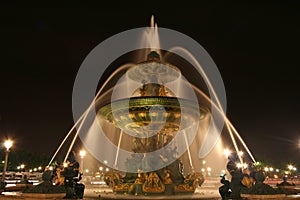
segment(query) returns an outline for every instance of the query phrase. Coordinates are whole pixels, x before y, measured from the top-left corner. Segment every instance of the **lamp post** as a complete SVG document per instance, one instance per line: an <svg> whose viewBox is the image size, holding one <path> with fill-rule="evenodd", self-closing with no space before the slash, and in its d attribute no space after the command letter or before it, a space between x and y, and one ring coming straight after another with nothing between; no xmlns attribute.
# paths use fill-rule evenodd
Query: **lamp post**
<svg viewBox="0 0 300 200"><path fill-rule="evenodd" d="M5 180L6 171L7 167L8 160L8 156L11 146L12 148L13 142L12 140L7 140L4 142L5 152L5 159L3 171L2 178L2 182L6 181Z"/></svg>
<svg viewBox="0 0 300 200"><path fill-rule="evenodd" d="M81 168L81 172L85 171L84 170L83 164L85 164L83 162L84 158L86 155L86 151L85 150L81 150L79 153L81 160L81 165L80 163Z"/></svg>

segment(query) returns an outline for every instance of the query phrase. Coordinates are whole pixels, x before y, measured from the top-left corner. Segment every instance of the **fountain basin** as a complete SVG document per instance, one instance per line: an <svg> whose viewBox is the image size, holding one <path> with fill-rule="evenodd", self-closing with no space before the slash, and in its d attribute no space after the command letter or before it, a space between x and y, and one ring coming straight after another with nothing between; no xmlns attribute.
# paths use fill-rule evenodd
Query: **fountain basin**
<svg viewBox="0 0 300 200"><path fill-rule="evenodd" d="M179 129L183 129L190 126L198 120L204 118L208 112L208 110L191 101L174 97L167 97L163 96L153 97L146 97L133 97L129 99L123 99L115 101L100 108L98 112L98 116L107 120L116 126L122 129L138 135L147 132L159 132L161 129L165 133L178 131Z"/></svg>

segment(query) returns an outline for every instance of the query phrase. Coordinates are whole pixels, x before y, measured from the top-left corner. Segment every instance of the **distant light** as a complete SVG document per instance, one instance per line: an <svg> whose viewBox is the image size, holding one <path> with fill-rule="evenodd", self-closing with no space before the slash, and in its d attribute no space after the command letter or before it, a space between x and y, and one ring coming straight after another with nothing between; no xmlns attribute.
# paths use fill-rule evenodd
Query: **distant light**
<svg viewBox="0 0 300 200"><path fill-rule="evenodd" d="M87 173L90 171L87 169L84 171Z"/></svg>
<svg viewBox="0 0 300 200"><path fill-rule="evenodd" d="M288 165L288 169L291 170L294 168L292 165Z"/></svg>
<svg viewBox="0 0 300 200"><path fill-rule="evenodd" d="M51 172L53 170L53 166L50 166L49 169Z"/></svg>
<svg viewBox="0 0 300 200"><path fill-rule="evenodd" d="M109 168L106 168L107 173L109 170Z"/></svg>
<svg viewBox="0 0 300 200"><path fill-rule="evenodd" d="M204 159L202 162L203 165L207 163L206 162Z"/></svg>
<svg viewBox="0 0 300 200"><path fill-rule="evenodd" d="M42 167L40 166L39 165L38 170L42 170Z"/></svg>
<svg viewBox="0 0 300 200"><path fill-rule="evenodd" d="M231 153L231 151L229 149L225 149L224 152L224 154L227 158Z"/></svg>
<svg viewBox="0 0 300 200"><path fill-rule="evenodd" d="M264 171L268 172L270 170L268 169L270 168L266 167L265 166Z"/></svg>
<svg viewBox="0 0 300 200"><path fill-rule="evenodd" d="M22 169L26 168L25 167L25 164L21 164L20 167Z"/></svg>
<svg viewBox="0 0 300 200"><path fill-rule="evenodd" d="M3 164L6 162L3 160L2 163Z"/></svg>
<svg viewBox="0 0 300 200"><path fill-rule="evenodd" d="M100 169L98 170L103 171L103 167L102 166L98 168Z"/></svg>
<svg viewBox="0 0 300 200"><path fill-rule="evenodd" d="M278 177L278 175L274 174L274 178L277 179Z"/></svg>
<svg viewBox="0 0 300 200"><path fill-rule="evenodd" d="M203 172L205 172L205 169L203 168L200 170Z"/></svg>
<svg viewBox="0 0 300 200"><path fill-rule="evenodd" d="M278 172L281 170L277 169L274 171Z"/></svg>
<svg viewBox="0 0 300 200"><path fill-rule="evenodd" d="M242 168L244 166L240 163L238 163L235 165L239 168Z"/></svg>
<svg viewBox="0 0 300 200"><path fill-rule="evenodd" d="M33 171L35 172L39 169L36 168L34 168Z"/></svg>
<svg viewBox="0 0 300 200"><path fill-rule="evenodd" d="M269 171L272 172L274 171L273 167L269 167Z"/></svg>
<svg viewBox="0 0 300 200"><path fill-rule="evenodd" d="M210 172L211 170L210 166L209 168L208 166L207 171Z"/></svg>
<svg viewBox="0 0 300 200"><path fill-rule="evenodd" d="M295 167L293 167L293 171L296 171L298 169Z"/></svg>
<svg viewBox="0 0 300 200"><path fill-rule="evenodd" d="M31 169L29 170L30 174L33 170Z"/></svg>
<svg viewBox="0 0 300 200"><path fill-rule="evenodd" d="M244 154L244 152L243 151L239 151L238 154L239 156L243 156Z"/></svg>
<svg viewBox="0 0 300 200"><path fill-rule="evenodd" d="M86 155L86 151L85 150L81 150L79 153L80 157L83 159Z"/></svg>
<svg viewBox="0 0 300 200"><path fill-rule="evenodd" d="M107 164L109 162L106 160L104 160L104 163Z"/></svg>

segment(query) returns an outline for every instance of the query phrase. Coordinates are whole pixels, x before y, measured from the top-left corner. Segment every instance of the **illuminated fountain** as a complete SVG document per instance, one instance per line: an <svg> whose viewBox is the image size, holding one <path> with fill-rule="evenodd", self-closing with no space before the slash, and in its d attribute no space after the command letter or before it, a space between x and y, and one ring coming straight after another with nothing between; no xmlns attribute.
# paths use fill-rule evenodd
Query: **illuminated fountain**
<svg viewBox="0 0 300 200"><path fill-rule="evenodd" d="M118 135L125 143L123 148L132 148L132 155L124 161L119 162L119 157L120 143L118 147L114 165L118 165L128 173L122 178L115 172L108 174L107 179L115 192L123 193L144 194L168 194L193 193L199 184L203 184L203 175L199 172L195 172L189 149L189 143L188 139L189 129L198 127L200 121L205 118L209 111L207 108L189 99L179 98L175 96L171 89L165 86L169 83L181 79L181 72L176 66L161 62L160 56L157 52L153 51L148 55L147 61L132 66L126 73L126 84L129 79L136 82L142 86L135 90L130 98L120 99L113 101L109 104L103 105L102 97L97 100L96 107L99 123L103 125L103 119L115 125L120 131ZM187 150L188 157L190 165L190 173L184 176L182 162L177 156L178 150L174 143L181 143L184 142L183 148ZM113 141L113 135L106 135ZM116 87L114 92L118 93ZM125 164L122 168L122 163Z"/></svg>
<svg viewBox="0 0 300 200"><path fill-rule="evenodd" d="M251 161L256 162L246 145L227 117L214 88L203 69L190 52L180 47L175 47L170 51L160 50L157 28L152 17L151 24L152 28L143 35L142 42L150 43L151 48L141 49L135 55L136 59L134 63L127 63L112 67L111 73L101 86L90 105L74 125L55 153L49 164L50 165L66 140L77 127L77 131L67 152L64 162L71 151L78 135L86 149L93 157L113 170L106 174L106 182L116 193L142 195L172 195L193 194L203 183L205 176L215 176L226 172L226 167L227 158L224 154L224 150L228 147L232 147L236 152L245 151ZM200 70L201 74L196 71L189 71L194 66L178 55L186 54ZM189 75L195 76L194 82L187 79ZM244 159L239 153L239 160L242 166ZM197 85L195 79L199 82L206 83Z"/></svg>

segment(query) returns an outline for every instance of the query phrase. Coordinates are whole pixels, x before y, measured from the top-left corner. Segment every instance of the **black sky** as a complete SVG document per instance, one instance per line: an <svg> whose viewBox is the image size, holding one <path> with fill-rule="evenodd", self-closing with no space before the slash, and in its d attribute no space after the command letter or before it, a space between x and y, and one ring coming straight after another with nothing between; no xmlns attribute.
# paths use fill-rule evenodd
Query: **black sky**
<svg viewBox="0 0 300 200"><path fill-rule="evenodd" d="M72 118L72 89L77 71L85 57L92 49L104 40L113 35L129 29L148 26L151 14L154 14L159 26L179 31L191 37L200 43L208 52L218 67L224 81L228 101L227 105L229 117L247 143L249 147L258 158L268 157L274 159L296 160L300 154L298 143L300 136L300 89L299 67L300 25L300 7L292 1L258 2L245 1L241 3L208 1L199 5L180 5L173 7L164 7L146 4L141 7L127 5L116 7L76 4L69 7L28 7L4 5L0 8L0 28L1 32L0 43L1 54L0 73L0 134L2 138L9 136L16 140L18 149L25 148L37 152L52 154L73 123Z"/></svg>

